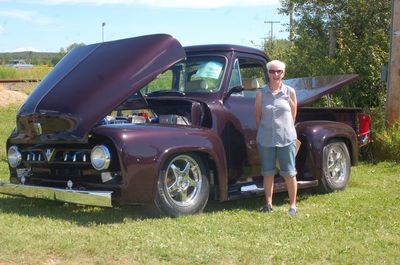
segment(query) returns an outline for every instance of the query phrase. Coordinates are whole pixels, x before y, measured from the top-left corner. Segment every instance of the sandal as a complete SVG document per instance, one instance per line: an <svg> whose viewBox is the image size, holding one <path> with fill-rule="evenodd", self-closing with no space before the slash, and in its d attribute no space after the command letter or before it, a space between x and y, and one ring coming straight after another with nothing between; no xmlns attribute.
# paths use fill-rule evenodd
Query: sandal
<svg viewBox="0 0 400 265"><path fill-rule="evenodd" d="M262 212L273 212L272 206L266 205L262 207L262 209L261 207L259 211Z"/></svg>
<svg viewBox="0 0 400 265"><path fill-rule="evenodd" d="M297 209L295 208L289 208L288 213L289 215L293 217L296 216L297 213Z"/></svg>

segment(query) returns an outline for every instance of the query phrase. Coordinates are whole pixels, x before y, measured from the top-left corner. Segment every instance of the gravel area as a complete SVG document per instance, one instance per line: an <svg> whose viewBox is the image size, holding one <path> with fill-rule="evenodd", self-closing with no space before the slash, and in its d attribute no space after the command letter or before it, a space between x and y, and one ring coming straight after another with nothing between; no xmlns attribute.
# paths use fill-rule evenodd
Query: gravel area
<svg viewBox="0 0 400 265"><path fill-rule="evenodd" d="M5 107L10 105L19 104L19 105L23 103L26 100L27 96L26 94L18 91L15 91L6 89L4 85L0 84L0 107Z"/></svg>

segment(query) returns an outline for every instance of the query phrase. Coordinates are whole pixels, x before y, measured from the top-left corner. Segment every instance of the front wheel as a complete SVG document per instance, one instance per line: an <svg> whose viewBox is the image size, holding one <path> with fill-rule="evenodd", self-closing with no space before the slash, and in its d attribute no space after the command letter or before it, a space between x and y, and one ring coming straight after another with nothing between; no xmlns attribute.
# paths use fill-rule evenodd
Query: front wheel
<svg viewBox="0 0 400 265"><path fill-rule="evenodd" d="M346 144L343 142L332 142L324 146L323 152L322 167L323 170L321 179L322 185L321 184L322 189L326 192L331 192L337 190L343 190L347 185L350 176L351 162L348 150Z"/></svg>
<svg viewBox="0 0 400 265"><path fill-rule="evenodd" d="M209 182L207 176L207 169L202 159L197 154L178 154L166 161L159 175L157 186L157 191L155 201L155 206L160 214L174 217L182 215L192 214L200 212L203 210L208 200L209 194Z"/></svg>

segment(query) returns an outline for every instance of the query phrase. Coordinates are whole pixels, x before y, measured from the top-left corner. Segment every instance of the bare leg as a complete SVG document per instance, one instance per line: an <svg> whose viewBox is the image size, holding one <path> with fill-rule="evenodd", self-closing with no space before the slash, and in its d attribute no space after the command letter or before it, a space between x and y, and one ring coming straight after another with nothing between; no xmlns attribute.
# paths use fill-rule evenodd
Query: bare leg
<svg viewBox="0 0 400 265"><path fill-rule="evenodd" d="M290 208L292 208L296 209L296 205L297 189L297 181L296 176L292 177L284 177L284 179L286 183L287 188L290 202Z"/></svg>
<svg viewBox="0 0 400 265"><path fill-rule="evenodd" d="M264 176L263 178L263 182L265 195L266 205L272 207L273 185L274 187L274 176Z"/></svg>

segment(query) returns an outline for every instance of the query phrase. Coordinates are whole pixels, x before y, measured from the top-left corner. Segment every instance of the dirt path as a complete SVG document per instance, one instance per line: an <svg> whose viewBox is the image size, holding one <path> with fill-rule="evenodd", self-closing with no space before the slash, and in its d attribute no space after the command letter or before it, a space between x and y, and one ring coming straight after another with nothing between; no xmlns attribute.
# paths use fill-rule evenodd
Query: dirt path
<svg viewBox="0 0 400 265"><path fill-rule="evenodd" d="M28 96L24 93L18 91L14 91L6 89L4 86L5 85L0 84L0 107L4 107L15 104L19 104L19 105L23 103L27 97Z"/></svg>

